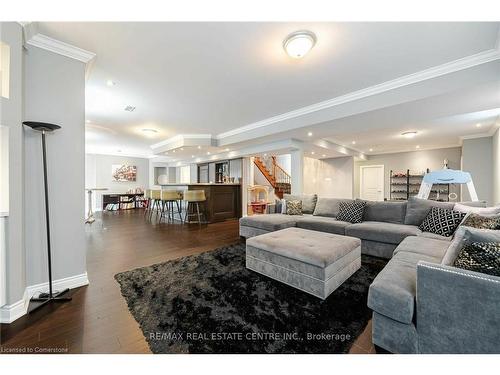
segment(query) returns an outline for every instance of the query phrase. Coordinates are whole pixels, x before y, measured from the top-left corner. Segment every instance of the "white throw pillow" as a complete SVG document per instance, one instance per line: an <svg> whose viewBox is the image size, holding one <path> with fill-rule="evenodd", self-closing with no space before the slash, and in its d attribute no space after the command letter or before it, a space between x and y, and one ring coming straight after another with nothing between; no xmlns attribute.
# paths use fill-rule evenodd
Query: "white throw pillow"
<svg viewBox="0 0 500 375"><path fill-rule="evenodd" d="M487 216L496 215L500 214L500 206L490 207L474 207L463 205L459 203L455 203L454 210L466 213L474 213L478 214L482 216Z"/></svg>
<svg viewBox="0 0 500 375"><path fill-rule="evenodd" d="M285 199L281 199L281 214L287 214L286 200Z"/></svg>

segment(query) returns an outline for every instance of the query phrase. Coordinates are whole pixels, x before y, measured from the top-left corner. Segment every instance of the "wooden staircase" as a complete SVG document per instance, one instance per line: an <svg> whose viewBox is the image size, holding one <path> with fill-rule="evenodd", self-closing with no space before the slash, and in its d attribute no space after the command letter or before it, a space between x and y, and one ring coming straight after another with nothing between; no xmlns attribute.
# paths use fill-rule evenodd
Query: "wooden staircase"
<svg viewBox="0 0 500 375"><path fill-rule="evenodd" d="M281 199L282 199L284 194L289 194L291 191L291 176L285 171L277 164L275 155L268 158L254 157L254 163L271 185L273 187L275 195Z"/></svg>

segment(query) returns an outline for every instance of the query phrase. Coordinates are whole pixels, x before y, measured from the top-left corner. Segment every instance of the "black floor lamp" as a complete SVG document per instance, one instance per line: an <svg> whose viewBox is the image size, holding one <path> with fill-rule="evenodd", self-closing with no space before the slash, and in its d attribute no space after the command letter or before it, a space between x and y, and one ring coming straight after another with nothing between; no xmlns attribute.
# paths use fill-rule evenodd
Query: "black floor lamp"
<svg viewBox="0 0 500 375"><path fill-rule="evenodd" d="M50 227L49 212L48 190L47 173L46 146L45 135L62 127L58 125L40 122L24 122L22 123L36 131L41 132L42 148L42 153L44 181L45 205L46 232L47 240L48 267L49 285L49 289L48 293L42 293L36 298L31 298L30 302L40 302L37 306L30 310L30 313L38 309L47 304L54 302L61 302L70 301L71 297L62 296L70 290L68 288L54 294L52 284L52 275L51 252Z"/></svg>

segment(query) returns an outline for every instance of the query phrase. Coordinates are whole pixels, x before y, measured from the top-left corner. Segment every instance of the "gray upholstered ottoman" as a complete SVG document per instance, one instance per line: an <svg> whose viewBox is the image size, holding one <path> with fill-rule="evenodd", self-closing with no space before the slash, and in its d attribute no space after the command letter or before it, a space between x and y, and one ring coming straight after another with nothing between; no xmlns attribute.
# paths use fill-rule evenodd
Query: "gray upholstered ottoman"
<svg viewBox="0 0 500 375"><path fill-rule="evenodd" d="M261 235L247 239L246 246L246 268L255 271L323 299L325 299L346 280L361 267L361 241L357 238L297 228L293 227Z"/></svg>

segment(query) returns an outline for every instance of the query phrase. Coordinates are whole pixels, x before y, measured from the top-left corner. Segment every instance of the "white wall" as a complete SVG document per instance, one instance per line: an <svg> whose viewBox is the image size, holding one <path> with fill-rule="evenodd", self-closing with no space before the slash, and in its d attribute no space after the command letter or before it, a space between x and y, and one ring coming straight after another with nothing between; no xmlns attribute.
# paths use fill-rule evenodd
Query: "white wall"
<svg viewBox="0 0 500 375"><path fill-rule="evenodd" d="M492 204L496 205L500 204L500 128L497 129L492 138L492 161L493 173L492 175L493 181Z"/></svg>
<svg viewBox="0 0 500 375"><path fill-rule="evenodd" d="M59 124L62 128L53 133L47 135L47 153L52 250L53 276L54 280L86 274L86 249L84 223L82 214L84 210L85 142L84 126L85 122L85 67L83 63L36 47L28 46L25 55L25 78L24 82L25 108L25 119L31 121L39 121ZM41 140L41 134L28 128L24 130L25 168L25 222L26 270L27 284L31 285L47 282L47 262Z"/></svg>
<svg viewBox="0 0 500 375"><path fill-rule="evenodd" d="M412 172L417 173L424 172L428 167L431 171L442 169L444 159L448 159L450 169L460 169L461 161L461 147L449 148L430 150L423 150L388 154L370 155L369 160L363 161L355 161L354 166L354 197L359 198L360 194L360 166L373 165L385 165L384 194L385 198L389 199L390 195L390 171L405 172L408 168ZM459 194L460 190L458 186L451 186L450 191Z"/></svg>
<svg viewBox="0 0 500 375"><path fill-rule="evenodd" d="M17 22L0 22L0 39L10 46L10 82L9 98L0 97L0 124L9 127L9 215L5 222L6 280L6 304L12 304L22 299L26 286L26 255L24 241L24 201L23 197L24 175L24 150L23 129L21 125L23 118L23 61L22 28Z"/></svg>
<svg viewBox="0 0 500 375"><path fill-rule="evenodd" d="M94 210L102 210L102 194L123 193L130 189L134 189L139 187L145 189L149 188L150 184L150 170L149 159L120 156L93 154L87 154L85 158L85 187L90 188L94 187L99 188L107 188L107 191L97 191L93 198ZM112 180L112 165L121 164L135 165L137 168L137 178L136 182L118 182Z"/></svg>
<svg viewBox="0 0 500 375"><path fill-rule="evenodd" d="M353 172L354 162L353 157L344 157L318 160L312 158L304 157L304 177L303 182L304 186L303 190L304 194L311 194L315 193L322 197L349 198L353 198Z"/></svg>
<svg viewBox="0 0 500 375"><path fill-rule="evenodd" d="M277 155L276 157L276 161L279 166L287 173L290 175L291 175L291 155L289 154L285 154L281 155Z"/></svg>
<svg viewBox="0 0 500 375"><path fill-rule="evenodd" d="M481 137L483 138L467 139L463 141L462 150L462 170L470 172L478 195L479 200L485 200L491 205L493 201L493 165L492 161L493 151L493 141L492 137ZM463 186L462 191L463 200L467 201L471 199L467 188Z"/></svg>

